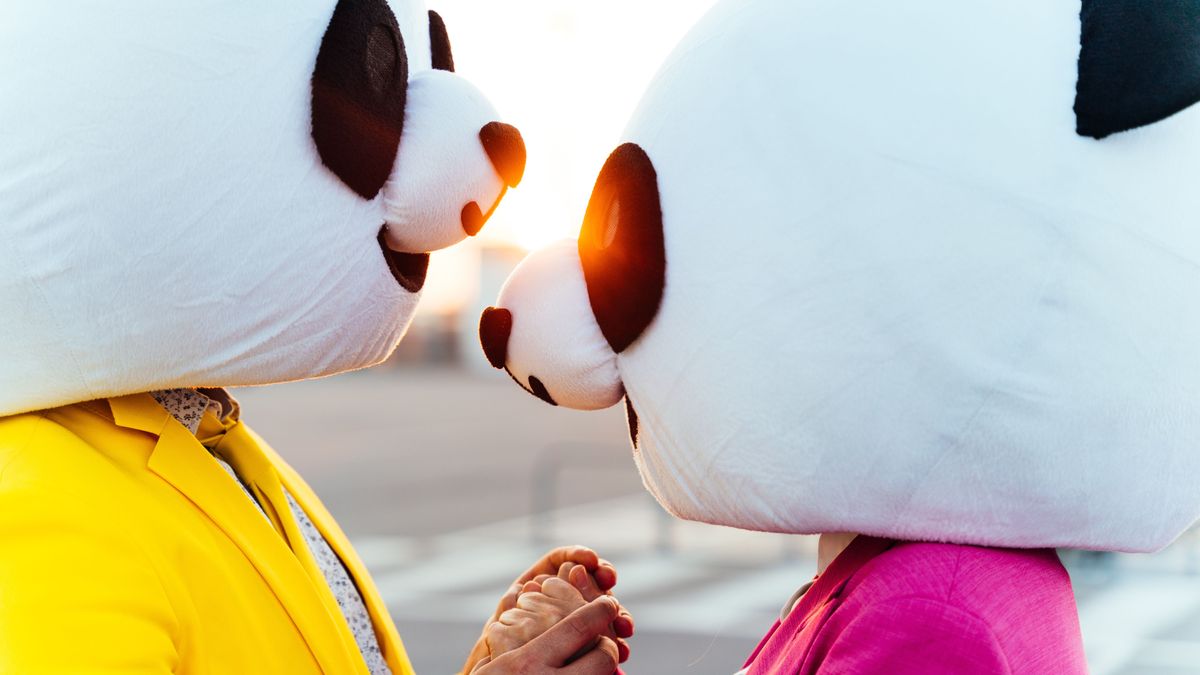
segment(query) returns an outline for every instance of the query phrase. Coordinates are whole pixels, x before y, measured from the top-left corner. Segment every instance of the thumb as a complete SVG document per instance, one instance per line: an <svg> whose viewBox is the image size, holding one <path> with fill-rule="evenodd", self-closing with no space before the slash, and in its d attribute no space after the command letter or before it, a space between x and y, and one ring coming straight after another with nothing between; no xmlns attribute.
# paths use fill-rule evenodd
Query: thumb
<svg viewBox="0 0 1200 675"><path fill-rule="evenodd" d="M600 674L609 675L617 672L619 659L618 647L610 638L601 638L596 647L589 652L561 670L562 675L579 675Z"/></svg>
<svg viewBox="0 0 1200 675"><path fill-rule="evenodd" d="M523 647L533 653L540 663L557 668L585 648L589 648L602 636L606 635L619 611L619 604L609 596L602 596L579 608L549 630Z"/></svg>

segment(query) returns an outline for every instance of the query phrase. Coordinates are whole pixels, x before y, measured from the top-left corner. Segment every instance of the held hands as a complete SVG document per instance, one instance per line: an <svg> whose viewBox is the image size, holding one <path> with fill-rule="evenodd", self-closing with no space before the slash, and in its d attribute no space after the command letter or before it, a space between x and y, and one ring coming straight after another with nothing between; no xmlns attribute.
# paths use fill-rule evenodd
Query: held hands
<svg viewBox="0 0 1200 675"><path fill-rule="evenodd" d="M582 566L567 567L568 563L563 566L563 574L567 579L557 576L540 582L536 580L526 583L518 597L516 606L504 612L484 630L484 636L490 656L494 658L520 647L544 633L578 609L587 604L582 593L589 583L588 574Z"/></svg>
<svg viewBox="0 0 1200 675"><path fill-rule="evenodd" d="M618 603L609 596L602 596L572 613L545 633L521 647L495 657L485 656L471 671L472 675L612 675L616 672L619 657L616 643L602 633L610 627L620 611ZM580 654L573 662L571 655Z"/></svg>
<svg viewBox="0 0 1200 675"><path fill-rule="evenodd" d="M617 581L615 569L589 549L580 546L554 549L517 579L503 598L468 660L464 672L474 675L503 675L507 673L566 673L572 675L611 675L628 656L630 650L624 639L633 635L633 620L608 593Z"/></svg>

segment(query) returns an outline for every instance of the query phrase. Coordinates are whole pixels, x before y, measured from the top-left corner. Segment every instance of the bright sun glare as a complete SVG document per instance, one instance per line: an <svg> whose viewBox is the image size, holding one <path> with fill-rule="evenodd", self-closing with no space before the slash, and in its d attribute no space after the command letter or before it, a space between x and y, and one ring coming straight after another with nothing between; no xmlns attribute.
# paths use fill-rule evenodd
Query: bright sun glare
<svg viewBox="0 0 1200 675"><path fill-rule="evenodd" d="M509 193L475 244L509 244L531 251L559 239L576 237L595 177L608 154L620 143L622 131L647 85L679 39L715 0L610 0L603 2L551 0L461 0L446 2L431 1L431 6L446 19L458 72L478 85L499 109L502 120L517 125L526 141L529 160L521 187ZM476 275L461 266L477 264L478 252L441 253L432 267L425 302L435 312L474 301L462 280Z"/></svg>

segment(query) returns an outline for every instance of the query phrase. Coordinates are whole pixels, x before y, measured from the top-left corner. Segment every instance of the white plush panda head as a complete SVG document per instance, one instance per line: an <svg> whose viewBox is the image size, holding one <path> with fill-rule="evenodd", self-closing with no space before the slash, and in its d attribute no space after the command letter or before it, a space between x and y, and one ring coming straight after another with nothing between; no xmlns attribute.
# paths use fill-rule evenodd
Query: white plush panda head
<svg viewBox="0 0 1200 675"><path fill-rule="evenodd" d="M692 31L658 75L596 183L578 240L534 253L516 270L480 325L486 354L524 388L548 402L587 410L626 401L636 461L648 489L677 516L743 528L793 533L846 531L901 538L999 545L1151 550L1169 543L1200 514L1200 115L1200 4L1193 0L1056 2L1009 0L844 3L838 0L725 0Z"/></svg>
<svg viewBox="0 0 1200 675"><path fill-rule="evenodd" d="M0 14L0 415L163 387L261 384L330 374L378 363L390 353L413 317L431 252L477 233L508 188L519 183L526 159L522 140L472 85L455 74L446 26L418 0L302 0L255 2L118 0L106 3L5 3Z"/></svg>

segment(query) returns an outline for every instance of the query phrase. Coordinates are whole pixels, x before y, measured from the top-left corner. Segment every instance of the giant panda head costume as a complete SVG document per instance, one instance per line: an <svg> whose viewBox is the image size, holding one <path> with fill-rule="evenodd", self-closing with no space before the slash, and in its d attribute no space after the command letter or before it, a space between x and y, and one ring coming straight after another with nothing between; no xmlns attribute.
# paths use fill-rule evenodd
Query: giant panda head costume
<svg viewBox="0 0 1200 675"><path fill-rule="evenodd" d="M0 341L0 415L165 387L261 384L329 374L374 364L388 356L412 319L431 252L477 233L505 192L520 181L526 156L520 136L470 83L455 74L446 26L417 0L316 0L235 3L120 0L108 4L10 3L0 9Z"/></svg>
<svg viewBox="0 0 1200 675"><path fill-rule="evenodd" d="M692 31L659 73L596 182L578 240L536 252L518 267L480 324L487 357L527 390L550 403L587 410L626 402L636 461L647 487L669 511L684 518L756 530L796 533L849 531L897 538L997 545L1150 550L1165 546L1200 514L1200 145L1200 4L1194 0L1053 2L1013 0L844 3L836 0L724 0Z"/></svg>

